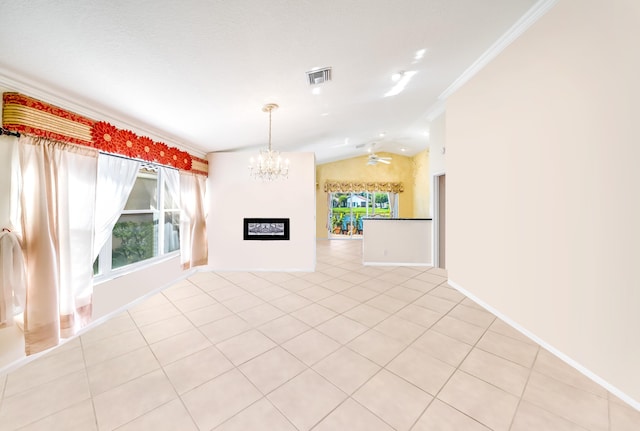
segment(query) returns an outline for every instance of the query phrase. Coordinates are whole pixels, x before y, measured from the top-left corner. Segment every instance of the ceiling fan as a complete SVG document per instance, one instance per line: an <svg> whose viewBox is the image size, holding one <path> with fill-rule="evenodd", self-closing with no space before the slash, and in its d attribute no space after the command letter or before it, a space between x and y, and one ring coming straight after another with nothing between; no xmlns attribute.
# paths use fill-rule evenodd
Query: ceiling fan
<svg viewBox="0 0 640 431"><path fill-rule="evenodd" d="M372 143L355 145L357 149L365 147L368 147L367 151L369 152L367 161L367 165L377 165L378 163L389 164L392 159L391 157L381 157L374 153L373 148L378 144L375 142Z"/></svg>
<svg viewBox="0 0 640 431"><path fill-rule="evenodd" d="M368 155L367 165L377 165L378 163L389 164L391 163L392 158L390 157L381 157L375 154L376 153L372 153Z"/></svg>

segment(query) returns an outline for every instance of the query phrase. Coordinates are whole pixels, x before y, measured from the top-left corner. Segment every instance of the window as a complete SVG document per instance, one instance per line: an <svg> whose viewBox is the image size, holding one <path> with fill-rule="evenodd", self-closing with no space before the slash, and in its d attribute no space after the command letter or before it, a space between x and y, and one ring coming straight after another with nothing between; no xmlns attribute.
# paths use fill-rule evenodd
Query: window
<svg viewBox="0 0 640 431"><path fill-rule="evenodd" d="M156 165L145 164L140 168L135 182L124 209L112 231L111 238L103 248L94 264L94 274L101 276L107 276L115 271L176 252L180 248L179 228L180 209L169 191L161 171Z"/></svg>
<svg viewBox="0 0 640 431"><path fill-rule="evenodd" d="M392 198L397 198L397 194L386 192L376 192L338 193L330 193L329 198L330 205L328 225L329 229L329 238L346 237L360 238L363 232L363 223L362 219L366 217L382 217L386 218L393 217L397 214L397 199L394 199L395 206L391 204Z"/></svg>

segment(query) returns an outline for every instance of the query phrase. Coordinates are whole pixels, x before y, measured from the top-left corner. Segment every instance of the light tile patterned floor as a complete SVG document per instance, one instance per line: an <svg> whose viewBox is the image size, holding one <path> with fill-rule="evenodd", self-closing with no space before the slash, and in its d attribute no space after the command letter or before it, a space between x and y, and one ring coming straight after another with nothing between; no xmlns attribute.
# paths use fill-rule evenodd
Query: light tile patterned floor
<svg viewBox="0 0 640 431"><path fill-rule="evenodd" d="M353 431L363 430L464 431L636 431L640 429L640 414L448 286L442 270L407 267L362 267L360 241L318 241L316 273L198 273L7 376L0 376L0 430L121 430L188 430Z"/></svg>

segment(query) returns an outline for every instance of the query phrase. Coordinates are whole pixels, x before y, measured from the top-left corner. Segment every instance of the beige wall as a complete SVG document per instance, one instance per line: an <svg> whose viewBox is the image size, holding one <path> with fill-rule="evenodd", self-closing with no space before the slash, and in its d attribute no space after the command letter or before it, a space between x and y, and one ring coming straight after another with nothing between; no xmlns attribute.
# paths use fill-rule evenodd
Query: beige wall
<svg viewBox="0 0 640 431"><path fill-rule="evenodd" d="M640 200L637 193L640 182L638 128L640 89L640 52L636 46L640 36L640 2L633 0L590 1L560 0L556 6L447 101L447 264L451 281L468 291L584 369L625 394L638 408L640 399L640 291L637 271L640 254Z"/></svg>
<svg viewBox="0 0 640 431"><path fill-rule="evenodd" d="M327 238L327 195L324 191L325 180L360 181L393 182L403 182L405 191L399 194L399 216L409 218L414 216L414 179L415 163L413 158L382 152L377 154L383 157L393 157L392 163L388 165L380 163L374 166L367 165L367 156L362 156L330 163L316 165L316 238Z"/></svg>
<svg viewBox="0 0 640 431"><path fill-rule="evenodd" d="M430 195L431 185L430 171L429 167L430 163L430 151L427 149L413 156L414 172L413 182L414 184L414 194L413 213L412 217L419 218L427 218L431 217L430 206Z"/></svg>

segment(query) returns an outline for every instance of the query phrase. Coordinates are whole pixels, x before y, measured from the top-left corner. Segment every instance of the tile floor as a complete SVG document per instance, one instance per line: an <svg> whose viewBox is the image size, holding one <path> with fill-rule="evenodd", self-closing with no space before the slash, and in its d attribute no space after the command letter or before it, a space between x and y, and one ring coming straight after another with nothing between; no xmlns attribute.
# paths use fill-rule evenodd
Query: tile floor
<svg viewBox="0 0 640 431"><path fill-rule="evenodd" d="M0 376L0 430L120 430L215 430L326 431L330 430L509 431L631 431L640 429L640 414L450 287L442 271L430 268L404 267L362 267L360 241L318 241L316 273L198 273L7 376Z"/></svg>

